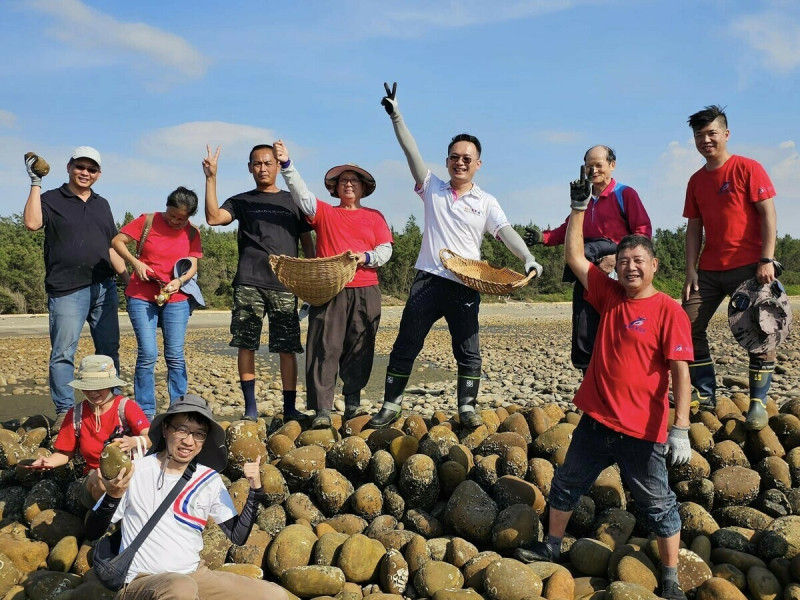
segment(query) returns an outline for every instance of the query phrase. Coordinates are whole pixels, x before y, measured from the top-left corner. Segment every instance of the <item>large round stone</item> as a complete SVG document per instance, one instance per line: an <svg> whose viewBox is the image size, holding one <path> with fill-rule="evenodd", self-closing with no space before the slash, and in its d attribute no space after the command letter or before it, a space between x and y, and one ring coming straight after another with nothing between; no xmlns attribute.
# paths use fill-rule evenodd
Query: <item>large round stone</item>
<svg viewBox="0 0 800 600"><path fill-rule="evenodd" d="M56 509L48 509L40 512L31 522L30 527L32 537L45 542L51 548L57 544L61 539L67 536L73 536L77 539L82 539L83 535L83 523L81 519L74 515L62 510Z"/></svg>
<svg viewBox="0 0 800 600"><path fill-rule="evenodd" d="M800 516L795 515L776 518L762 533L758 546L760 555L765 559L781 558L792 559L800 554Z"/></svg>
<svg viewBox="0 0 800 600"><path fill-rule="evenodd" d="M307 598L322 596L334 596L341 591L345 583L345 576L341 569L331 566L310 565L286 569L281 576L281 583L287 590L300 597Z"/></svg>
<svg viewBox="0 0 800 600"><path fill-rule="evenodd" d="M344 573L347 580L356 583L365 583L377 580L380 563L387 550L380 541L366 537L362 534L356 534L347 539L340 549L339 554L338 565Z"/></svg>
<svg viewBox="0 0 800 600"><path fill-rule="evenodd" d="M354 491L352 483L343 475L334 469L326 468L317 471L314 477L313 485L314 495L317 503L321 509L326 515L331 516L339 513L345 505Z"/></svg>
<svg viewBox="0 0 800 600"><path fill-rule="evenodd" d="M309 565L314 545L317 541L317 537L311 529L303 525L295 524L286 527L275 536L267 550L267 565L270 571L277 577L281 577L284 571L290 568Z"/></svg>
<svg viewBox="0 0 800 600"><path fill-rule="evenodd" d="M493 547L500 552L509 551L532 541L537 541L540 536L540 525L538 513L531 507L525 504L514 504L502 510L499 514L493 526L492 533L492 539Z"/></svg>
<svg viewBox="0 0 800 600"><path fill-rule="evenodd" d="M487 566L484 577L484 588L487 596L492 600L521 600L527 597L535 597L541 594L543 587L542 581L530 568L516 560L503 558L493 562Z"/></svg>
<svg viewBox="0 0 800 600"><path fill-rule="evenodd" d="M734 505L749 504L757 497L760 486L760 477L756 471L740 466L728 466L714 472L711 479L715 489L715 505L720 507Z"/></svg>
<svg viewBox="0 0 800 600"><path fill-rule="evenodd" d="M491 538L492 527L498 514L498 506L476 482L467 479L455 489L447 504L444 517L445 521L453 530L457 534L477 544L487 544Z"/></svg>
<svg viewBox="0 0 800 600"><path fill-rule="evenodd" d="M436 465L428 455L417 454L408 458L401 468L398 486L406 501L407 508L420 508L424 510L430 510L437 501L439 494L439 483Z"/></svg>
<svg viewBox="0 0 800 600"><path fill-rule="evenodd" d="M365 440L357 436L351 436L343 439L336 443L327 453L327 465L337 470L350 480L355 480L359 479L366 474L372 454Z"/></svg>
<svg viewBox="0 0 800 600"><path fill-rule="evenodd" d="M325 450L318 446L313 445L290 450L278 463L278 467L285 479L291 491L307 492L311 490L315 473L325 468Z"/></svg>
<svg viewBox="0 0 800 600"><path fill-rule="evenodd" d="M609 561L613 550L607 544L591 538L579 538L572 546L570 552L571 562L578 571L586 575L593 576L604 576L607 572Z"/></svg>
<svg viewBox="0 0 800 600"><path fill-rule="evenodd" d="M695 594L695 600L746 600L745 595L733 584L725 579L718 577L712 577L699 586Z"/></svg>
<svg viewBox="0 0 800 600"><path fill-rule="evenodd" d="M403 594L408 584L410 575L409 565L399 550L392 549L387 551L380 563L379 582L382 589L391 594Z"/></svg>
<svg viewBox="0 0 800 600"><path fill-rule="evenodd" d="M463 587L464 577L458 568L446 562L431 560L421 567L416 573L414 579L414 584L417 591L421 596L431 598L438 590L449 589L459 589Z"/></svg>

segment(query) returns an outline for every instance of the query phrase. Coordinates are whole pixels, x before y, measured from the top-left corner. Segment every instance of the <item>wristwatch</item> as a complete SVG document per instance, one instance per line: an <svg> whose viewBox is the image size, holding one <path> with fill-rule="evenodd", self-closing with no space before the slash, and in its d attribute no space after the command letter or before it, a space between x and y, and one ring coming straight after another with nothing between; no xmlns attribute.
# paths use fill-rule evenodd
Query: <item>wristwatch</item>
<svg viewBox="0 0 800 600"><path fill-rule="evenodd" d="M763 257L759 259L760 264L761 263L774 263L776 259Z"/></svg>

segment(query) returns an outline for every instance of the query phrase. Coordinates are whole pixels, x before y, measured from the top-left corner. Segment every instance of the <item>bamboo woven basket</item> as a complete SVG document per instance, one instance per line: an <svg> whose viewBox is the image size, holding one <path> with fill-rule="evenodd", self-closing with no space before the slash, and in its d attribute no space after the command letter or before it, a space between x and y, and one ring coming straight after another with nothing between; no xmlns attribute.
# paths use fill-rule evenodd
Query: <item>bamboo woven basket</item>
<svg viewBox="0 0 800 600"><path fill-rule="evenodd" d="M439 257L445 267L452 272L468 287L482 293L498 295L506 295L528 284L536 274L535 270L526 276L505 267L500 268L491 266L488 262L464 258L445 248L440 250Z"/></svg>
<svg viewBox="0 0 800 600"><path fill-rule="evenodd" d="M290 291L303 300L314 306L319 306L328 302L346 286L353 278L356 271L357 259L348 252L330 257L305 259L291 257L284 255L270 255L269 260L270 265L278 278Z"/></svg>

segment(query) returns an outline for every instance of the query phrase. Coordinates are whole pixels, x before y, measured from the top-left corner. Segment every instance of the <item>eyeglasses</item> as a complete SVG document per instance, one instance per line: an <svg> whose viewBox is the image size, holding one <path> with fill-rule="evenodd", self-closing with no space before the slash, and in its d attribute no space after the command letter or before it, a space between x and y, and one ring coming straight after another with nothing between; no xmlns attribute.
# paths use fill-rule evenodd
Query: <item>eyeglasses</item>
<svg viewBox="0 0 800 600"><path fill-rule="evenodd" d="M200 430L196 431L192 431L183 426L174 426L167 422L167 426L171 428L175 431L175 438L179 440L183 440L190 436L199 444L205 443L209 433Z"/></svg>
<svg viewBox="0 0 800 600"><path fill-rule="evenodd" d="M264 161L257 161L250 164L253 169L257 169L262 167L267 168L272 168L276 163Z"/></svg>
<svg viewBox="0 0 800 600"><path fill-rule="evenodd" d="M99 168L81 164L75 164L73 163L72 167L77 171L86 171L92 174L97 174L100 170Z"/></svg>
<svg viewBox="0 0 800 600"><path fill-rule="evenodd" d="M338 183L344 185L348 183L354 185L362 182L359 178L339 178Z"/></svg>
<svg viewBox="0 0 800 600"><path fill-rule="evenodd" d="M448 156L448 160L454 163L458 163L460 159L465 165L470 165L473 160L473 158L467 155L457 155L453 154Z"/></svg>

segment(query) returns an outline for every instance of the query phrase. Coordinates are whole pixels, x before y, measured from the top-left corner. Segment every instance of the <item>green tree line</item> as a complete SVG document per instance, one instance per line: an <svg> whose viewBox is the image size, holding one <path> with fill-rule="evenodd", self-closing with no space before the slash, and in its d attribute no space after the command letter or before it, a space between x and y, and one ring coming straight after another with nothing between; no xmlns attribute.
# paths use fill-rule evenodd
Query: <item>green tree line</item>
<svg viewBox="0 0 800 600"><path fill-rule="evenodd" d="M21 214L0 218L0 314L21 313L43 313L47 311L47 299L44 288L43 231L30 232L25 229ZM232 303L232 280L235 275L238 255L235 231L224 231L200 225L204 257L200 262L198 280L209 309L228 309ZM394 243L392 259L378 271L382 293L404 300L415 274L414 265L421 245L422 231L412 215L401 230L393 229ZM544 268L543 276L510 296L515 300L536 301L567 300L571 299L571 284L563 283L564 259L563 247L536 246L531 250ZM685 253L685 226L675 230L657 229L653 240L660 263L655 282L658 288L677 298L683 286ZM800 240L786 235L778 238L775 257L787 268L781 279L791 295L800 295ZM493 265L521 271L522 263L500 242L486 235L482 244L482 258ZM128 223L133 217L129 212L123 222ZM522 235L524 226L514 226ZM125 300L120 289L122 307Z"/></svg>

